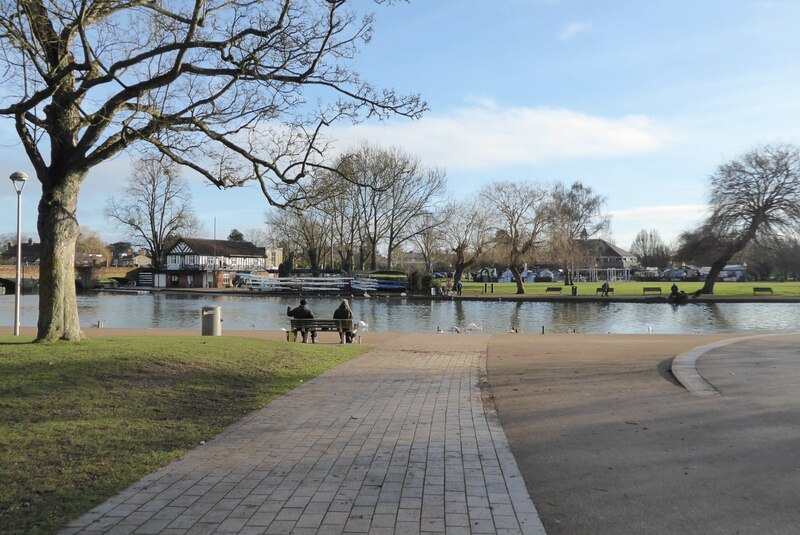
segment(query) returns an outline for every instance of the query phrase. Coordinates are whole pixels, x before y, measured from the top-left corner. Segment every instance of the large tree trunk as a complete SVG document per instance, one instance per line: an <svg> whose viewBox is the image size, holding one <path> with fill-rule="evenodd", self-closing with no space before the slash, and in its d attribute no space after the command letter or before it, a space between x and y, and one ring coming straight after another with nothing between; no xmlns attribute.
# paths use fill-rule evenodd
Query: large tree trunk
<svg viewBox="0 0 800 535"><path fill-rule="evenodd" d="M525 293L524 284L520 273L518 269L515 265L512 265L510 269L517 286L516 294L520 295Z"/></svg>
<svg viewBox="0 0 800 535"><path fill-rule="evenodd" d="M564 286L572 286L574 283L573 277L573 273L570 267L570 263L566 261L563 262L564 268Z"/></svg>
<svg viewBox="0 0 800 535"><path fill-rule="evenodd" d="M308 249L307 253L309 264L313 278L314 277L318 276L320 268L319 265L319 260L318 249L313 247Z"/></svg>
<svg viewBox="0 0 800 535"><path fill-rule="evenodd" d="M37 341L53 341L61 339L75 341L80 340L82 336L77 305L74 263L76 241L79 234L79 227L76 215L79 187L84 175L76 173L42 182L42 196L39 203L37 224L41 245L39 292L39 311Z"/></svg>
<svg viewBox="0 0 800 535"><path fill-rule="evenodd" d="M353 252L350 248L346 250L339 250L338 254L340 258L340 269L346 274L351 274L353 267Z"/></svg>
<svg viewBox="0 0 800 535"><path fill-rule="evenodd" d="M719 258L712 263L710 270L705 281L704 286L696 293L701 294L713 294L714 286L719 274L732 256L732 254L727 254L724 256Z"/></svg>
<svg viewBox="0 0 800 535"><path fill-rule="evenodd" d="M462 280L464 270L467 264L457 263L454 266L455 271L454 272L454 276L453 281L454 285Z"/></svg>
<svg viewBox="0 0 800 535"><path fill-rule="evenodd" d="M370 263L370 267L371 271L377 271L377 242L375 241L370 243L370 250L371 254Z"/></svg>

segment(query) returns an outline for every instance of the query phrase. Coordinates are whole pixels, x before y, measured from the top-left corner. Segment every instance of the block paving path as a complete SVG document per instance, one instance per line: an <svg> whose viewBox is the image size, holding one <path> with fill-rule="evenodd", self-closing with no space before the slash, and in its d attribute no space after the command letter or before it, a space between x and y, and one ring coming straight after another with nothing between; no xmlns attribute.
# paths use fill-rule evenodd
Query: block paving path
<svg viewBox="0 0 800 535"><path fill-rule="evenodd" d="M329 371L249 415L172 464L143 478L126 490L68 525L62 534L96 534L317 533L321 534L356 533L393 534L416 533L470 533L543 534L544 530L493 408L482 401L480 383L485 377L487 334L414 334L399 337Z"/></svg>

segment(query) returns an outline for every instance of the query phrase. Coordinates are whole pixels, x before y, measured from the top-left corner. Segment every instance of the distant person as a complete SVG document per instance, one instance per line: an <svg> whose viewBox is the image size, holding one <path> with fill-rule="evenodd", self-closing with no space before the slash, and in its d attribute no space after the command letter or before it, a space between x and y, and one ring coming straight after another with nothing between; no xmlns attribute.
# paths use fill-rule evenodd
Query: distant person
<svg viewBox="0 0 800 535"><path fill-rule="evenodd" d="M299 306L293 309L287 305L287 315L296 319L313 319L314 315L310 308L308 307L305 299L301 299ZM304 328L305 329L294 329L295 340L296 340L298 331L302 331L302 337L303 343L308 343L308 334L311 330L312 339L312 343L316 343L316 332L312 330Z"/></svg>
<svg viewBox="0 0 800 535"><path fill-rule="evenodd" d="M608 280L604 281L601 287L601 296L608 296L610 287L608 281L606 281Z"/></svg>
<svg viewBox="0 0 800 535"><path fill-rule="evenodd" d="M463 285L460 279L456 284L456 292L457 296L461 296L462 294Z"/></svg>
<svg viewBox="0 0 800 535"><path fill-rule="evenodd" d="M670 297L673 298L678 298L680 294L679 289L676 283L672 283L674 284L671 286L671 290Z"/></svg>
<svg viewBox="0 0 800 535"><path fill-rule="evenodd" d="M354 334L352 331L352 326L353 314L348 302L347 299L342 299L339 307L333 312L333 319L346 320L351 320L348 322L341 322L346 324L347 328L343 325L339 325L340 343L343 344L353 342Z"/></svg>

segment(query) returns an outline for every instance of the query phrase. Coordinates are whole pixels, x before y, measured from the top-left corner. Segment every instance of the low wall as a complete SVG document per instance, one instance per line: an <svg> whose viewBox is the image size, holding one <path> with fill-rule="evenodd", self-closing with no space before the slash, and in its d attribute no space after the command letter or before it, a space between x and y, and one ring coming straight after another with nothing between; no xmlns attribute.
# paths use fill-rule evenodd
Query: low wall
<svg viewBox="0 0 800 535"><path fill-rule="evenodd" d="M126 267L97 267L88 266L84 267L75 267L76 280L83 289L91 289L96 287L98 281L108 278L132 278L136 268ZM22 265L21 276L23 281L22 288L26 291L37 286L40 276L39 266L35 265ZM4 280L3 286L9 291L13 292L16 279L16 265L0 265L0 279Z"/></svg>

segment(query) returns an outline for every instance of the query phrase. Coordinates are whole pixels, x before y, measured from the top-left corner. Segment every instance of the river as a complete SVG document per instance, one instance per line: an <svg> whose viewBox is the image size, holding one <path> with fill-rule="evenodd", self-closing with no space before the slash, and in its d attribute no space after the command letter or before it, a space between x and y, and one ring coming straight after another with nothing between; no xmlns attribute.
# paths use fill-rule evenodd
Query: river
<svg viewBox="0 0 800 535"><path fill-rule="evenodd" d="M422 332L449 331L454 327L491 332L504 332L513 327L520 332L539 333L575 332L580 333L736 333L790 332L799 330L800 303L692 303L674 307L665 303L580 302L458 301L374 297L354 299L352 303L355 318L368 324L368 331ZM78 302L81 325L86 329L99 322L110 328L162 328L200 331L202 306L221 306L222 330L277 330L288 325L286 306L296 306L298 297L258 295L202 295L164 292L135 294L100 292L78 295ZM38 313L38 295L23 295L21 303L21 323L23 327L35 327ZM338 298L312 297L307 301L317 317L330 318L339 303ZM0 299L0 325L13 326L14 295L2 295Z"/></svg>

